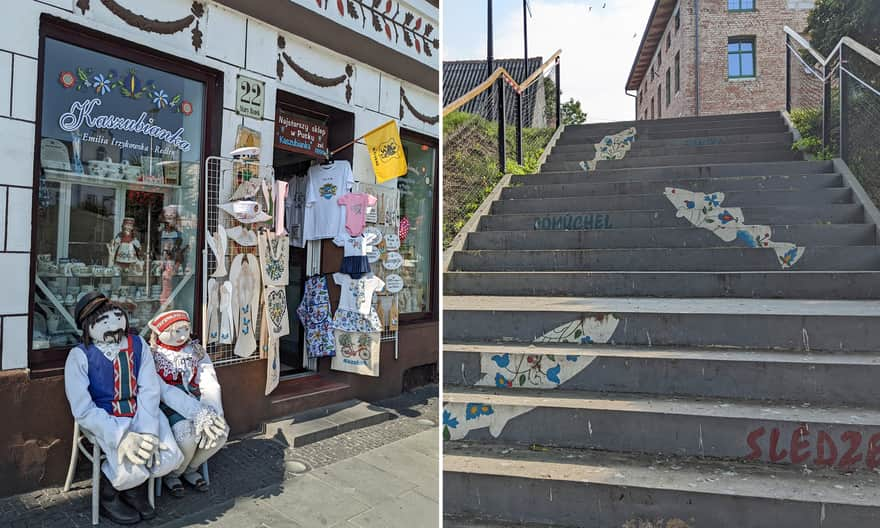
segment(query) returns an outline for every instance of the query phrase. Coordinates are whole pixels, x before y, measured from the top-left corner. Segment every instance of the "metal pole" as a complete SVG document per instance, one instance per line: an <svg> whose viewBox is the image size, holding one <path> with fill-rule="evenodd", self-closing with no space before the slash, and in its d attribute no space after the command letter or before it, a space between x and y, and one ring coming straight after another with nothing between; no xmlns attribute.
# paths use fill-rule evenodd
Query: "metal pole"
<svg viewBox="0 0 880 528"><path fill-rule="evenodd" d="M561 118L561 103L560 99L561 95L560 82L560 61L558 56L555 62L555 73L556 95L555 111L556 121L556 126L557 128L562 125Z"/></svg>
<svg viewBox="0 0 880 528"><path fill-rule="evenodd" d="M493 0L487 0L487 66L486 77L489 78L493 72L494 68L493 45ZM488 120L494 120L494 109L490 101L488 112ZM489 92L491 95L491 90Z"/></svg>
<svg viewBox="0 0 880 528"><path fill-rule="evenodd" d="M524 65L526 72L527 77L531 72L528 71L528 57L529 59L528 50L527 23L528 9L528 5L527 7L528 0L523 0L523 23L524 45Z"/></svg>
<svg viewBox="0 0 880 528"><path fill-rule="evenodd" d="M517 122L516 135L517 163L522 166L523 162L523 106L523 95L521 92L517 92L515 101L516 107L516 116Z"/></svg>
<svg viewBox="0 0 880 528"><path fill-rule="evenodd" d="M786 59L785 63L786 71L786 105L785 107L787 112L791 112L791 60L790 37L787 33L786 36Z"/></svg>
<svg viewBox="0 0 880 528"><path fill-rule="evenodd" d="M831 112L831 78L826 77L827 73L823 65L822 72L824 80L823 83L823 94L822 129L822 140L823 148L827 148L830 144Z"/></svg>
<svg viewBox="0 0 880 528"><path fill-rule="evenodd" d="M847 143L847 128L846 111L848 108L848 95L846 79L847 74L843 71L844 57L844 44L839 47L839 58L838 62L839 88L840 92L839 99L840 104L839 152L840 158L846 161L848 152Z"/></svg>
<svg viewBox="0 0 880 528"><path fill-rule="evenodd" d="M497 80L498 106L498 144L499 164L500 170L503 175L506 171L506 145L505 143L506 135L505 124L506 126L504 99L504 83L506 82L503 77Z"/></svg>

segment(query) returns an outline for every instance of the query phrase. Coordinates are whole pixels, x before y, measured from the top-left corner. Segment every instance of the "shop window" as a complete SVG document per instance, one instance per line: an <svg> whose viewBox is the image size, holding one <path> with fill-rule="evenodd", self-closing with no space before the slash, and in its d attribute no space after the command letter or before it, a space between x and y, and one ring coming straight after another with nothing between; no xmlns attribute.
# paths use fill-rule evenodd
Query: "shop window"
<svg viewBox="0 0 880 528"><path fill-rule="evenodd" d="M99 290L128 309L132 329L147 336L146 323L160 310L183 309L196 316L198 237L198 213L206 97L204 83L47 37L44 46L40 140L37 146L38 198L34 221L36 262L32 344L34 350L68 348L80 340L72 314L76 302L86 291Z"/></svg>
<svg viewBox="0 0 880 528"><path fill-rule="evenodd" d="M755 10L755 0L728 0L728 10L732 12L753 11Z"/></svg>
<svg viewBox="0 0 880 528"><path fill-rule="evenodd" d="M755 78L755 42L754 38L730 38L728 45L728 78L732 79L737 78Z"/></svg>
<svg viewBox="0 0 880 528"><path fill-rule="evenodd" d="M437 148L422 141L404 138L402 142L408 166L407 174L399 178L401 236L401 247L400 252L404 259L401 275L404 281L404 289L400 291L399 308L402 319L404 314L426 314L432 312L432 272L436 265L436 240L435 203Z"/></svg>

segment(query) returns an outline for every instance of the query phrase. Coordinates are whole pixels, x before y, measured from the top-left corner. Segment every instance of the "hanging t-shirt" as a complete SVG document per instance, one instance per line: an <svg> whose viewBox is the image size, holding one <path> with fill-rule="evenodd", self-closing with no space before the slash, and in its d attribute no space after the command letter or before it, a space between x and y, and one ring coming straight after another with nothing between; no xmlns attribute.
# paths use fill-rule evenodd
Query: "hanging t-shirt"
<svg viewBox="0 0 880 528"><path fill-rule="evenodd" d="M308 180L306 196L306 207L304 225L304 240L315 240L329 238L335 238L344 222L344 209L336 202L340 197L349 192L354 181L350 164L344 160L334 162L328 165L313 165L308 172Z"/></svg>
<svg viewBox="0 0 880 528"><path fill-rule="evenodd" d="M345 206L345 227L348 233L353 236L357 236L362 233L366 223L366 216L367 208L376 205L377 201L376 197L372 195L364 193L351 193L345 195L338 199L339 204Z"/></svg>
<svg viewBox="0 0 880 528"><path fill-rule="evenodd" d="M341 293L338 308L338 310L342 310L359 313L363 315L369 315L372 310L372 299L374 294L384 288L385 283L375 275L371 275L355 279L346 274L340 273L334 273L333 277L336 284L341 286Z"/></svg>
<svg viewBox="0 0 880 528"><path fill-rule="evenodd" d="M286 229L290 237L290 245L302 248L305 246L304 232L305 210L305 200L308 178L303 176L293 176L288 183L288 191L285 203L285 219Z"/></svg>
<svg viewBox="0 0 880 528"><path fill-rule="evenodd" d="M377 238L375 234L366 233L358 236L352 236L345 233L339 233L333 241L336 245L344 248L344 257L362 257L366 256L372 251L372 247L375 243Z"/></svg>

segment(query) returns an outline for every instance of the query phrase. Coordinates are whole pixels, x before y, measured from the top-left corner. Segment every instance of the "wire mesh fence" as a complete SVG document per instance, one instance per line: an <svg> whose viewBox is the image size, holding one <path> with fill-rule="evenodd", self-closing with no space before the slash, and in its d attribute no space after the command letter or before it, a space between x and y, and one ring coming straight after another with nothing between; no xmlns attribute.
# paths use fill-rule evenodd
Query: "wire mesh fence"
<svg viewBox="0 0 880 528"><path fill-rule="evenodd" d="M880 118L880 55L845 37L827 59L811 49L808 42L786 28L789 66L788 73L788 106L792 120L803 137L795 145L818 159L842 158L876 204L880 198L880 150L877 145L876 128Z"/></svg>
<svg viewBox="0 0 880 528"><path fill-rule="evenodd" d="M520 94L507 82L499 82L479 95L466 107L469 112L459 111L453 112L443 117L443 236L444 248L449 246L457 235L505 173L524 174L537 172L539 159L557 127L555 107L556 89L552 68ZM504 97L504 163L502 168L499 135L499 86ZM521 109L523 124L520 143L517 133L517 104L523 105Z"/></svg>
<svg viewBox="0 0 880 528"><path fill-rule="evenodd" d="M878 146L877 127L880 122L880 66L864 57L843 46L843 64L839 71L840 91L841 102L840 107L840 155L860 182L875 204L880 203L880 146Z"/></svg>

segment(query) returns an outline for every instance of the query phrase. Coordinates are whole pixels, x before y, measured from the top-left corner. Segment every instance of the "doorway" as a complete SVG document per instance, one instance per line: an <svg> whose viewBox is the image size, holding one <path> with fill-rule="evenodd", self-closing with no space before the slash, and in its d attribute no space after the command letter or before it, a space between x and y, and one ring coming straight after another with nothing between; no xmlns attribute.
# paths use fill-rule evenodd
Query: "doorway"
<svg viewBox="0 0 880 528"><path fill-rule="evenodd" d="M277 95L276 122L273 157L275 177L288 183L286 225L291 241L288 266L289 282L286 288L290 333L279 340L280 372L282 379L311 373L317 370L317 360L307 358L304 329L297 315L297 309L303 297L305 283L309 273L325 273L339 270L337 266L325 266L325 258L334 256L338 252L340 261L342 251L329 240L310 242L302 240L302 216L297 214L297 210L301 212L305 206L306 187L308 170L314 164L323 161L327 152L352 140L354 136L354 114L285 92L279 91ZM336 154L333 159L351 161L354 150L350 147ZM309 269L309 262L322 262L321 269ZM292 129L303 129L303 134L294 135Z"/></svg>

